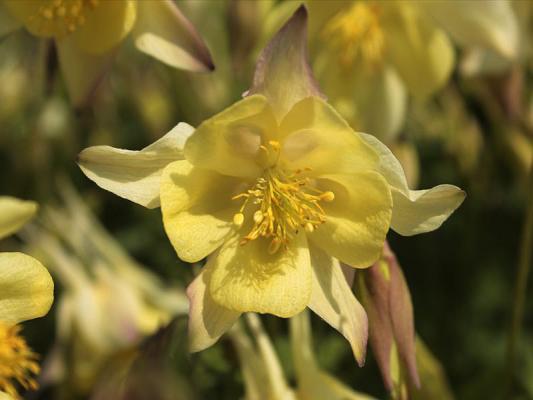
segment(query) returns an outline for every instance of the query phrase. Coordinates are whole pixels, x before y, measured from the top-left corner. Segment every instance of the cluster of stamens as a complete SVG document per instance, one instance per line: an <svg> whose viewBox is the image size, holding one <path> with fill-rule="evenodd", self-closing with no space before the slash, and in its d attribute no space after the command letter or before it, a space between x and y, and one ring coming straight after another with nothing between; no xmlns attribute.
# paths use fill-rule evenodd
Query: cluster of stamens
<svg viewBox="0 0 533 400"><path fill-rule="evenodd" d="M385 47L385 41L384 34L380 25L380 9L378 4L366 4L362 2L357 2L348 10L343 10L328 21L322 33L324 38L331 43L338 53L340 65L350 68L359 57L366 64L374 65L378 64L382 61Z"/></svg>
<svg viewBox="0 0 533 400"><path fill-rule="evenodd" d="M15 399L19 399L18 392L16 386L17 383L27 390L34 390L38 387L37 383L32 377L32 375L38 374L40 369L37 361L37 356L28 346L24 338L20 336L20 326L7 326L0 322L0 391L6 393Z"/></svg>
<svg viewBox="0 0 533 400"><path fill-rule="evenodd" d="M36 13L30 16L29 21L35 27L39 34L60 38L72 33L85 24L88 12L96 8L99 4L101 0L49 0L44 2L38 9Z"/></svg>
<svg viewBox="0 0 533 400"><path fill-rule="evenodd" d="M263 174L250 189L233 197L233 200L245 199L238 212L234 215L233 222L237 227L241 227L245 221L245 214L253 217L253 225L250 231L241 239L241 246L260 237L270 239L269 252L274 255L281 247L286 248L291 239L303 228L310 233L318 226L326 221L325 212L320 203L322 201L329 202L334 200L334 193L329 191L322 192L311 185L311 179L304 174L311 169L291 171L286 171L274 164L266 168ZM272 150L279 153L279 143L272 140L269 144ZM266 153L271 152L265 146L261 146Z"/></svg>

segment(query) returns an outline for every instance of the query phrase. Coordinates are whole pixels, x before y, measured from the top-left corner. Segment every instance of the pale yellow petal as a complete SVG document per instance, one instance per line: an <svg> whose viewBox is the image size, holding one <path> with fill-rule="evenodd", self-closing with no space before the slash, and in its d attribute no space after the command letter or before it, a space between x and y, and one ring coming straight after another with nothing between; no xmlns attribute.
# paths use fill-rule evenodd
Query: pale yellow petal
<svg viewBox="0 0 533 400"><path fill-rule="evenodd" d="M183 149L185 141L194 132L194 128L185 123L180 123L168 133L152 144L139 151L135 151L119 149L108 146L96 146L85 149L79 154L78 165L86 176L102 188L122 197L148 208L159 207L160 203L159 195L161 175L165 167L172 162L183 159Z"/></svg>
<svg viewBox="0 0 533 400"><path fill-rule="evenodd" d="M194 71L208 71L214 69L209 50L192 24L183 14L174 2L169 0L138 1L138 18L133 32L135 43L138 49L173 67Z"/></svg>
<svg viewBox="0 0 533 400"><path fill-rule="evenodd" d="M0 239L5 237L17 231L37 213L38 206L35 202L29 201L25 201L12 197L4 196L0 196Z"/></svg>
<svg viewBox="0 0 533 400"><path fill-rule="evenodd" d="M15 399L6 393L1 391L0 392L0 400L15 400Z"/></svg>
<svg viewBox="0 0 533 400"><path fill-rule="evenodd" d="M274 255L269 252L269 241L262 238L240 245L240 237L235 237L224 244L219 253L210 258L206 267L212 270L212 274L209 289L214 300L221 305L230 309L240 312L253 312L273 314L282 317L290 317L302 311L308 304L311 293L311 270L309 252L305 235L301 232L289 243L288 248L280 248Z"/></svg>
<svg viewBox="0 0 533 400"><path fill-rule="evenodd" d="M22 26L21 22L11 15L5 5L0 1L0 38L18 29Z"/></svg>
<svg viewBox="0 0 533 400"><path fill-rule="evenodd" d="M191 352L196 352L204 350L214 344L225 332L229 330L242 313L227 309L214 302L207 288L209 279L208 271L204 270L187 288L187 295L189 299L190 306L189 311L188 332L189 348Z"/></svg>
<svg viewBox="0 0 533 400"><path fill-rule="evenodd" d="M403 126L407 104L407 93L404 84L392 66L387 65L382 68L371 70L354 67L349 77L341 74L329 73L322 79L325 91L330 95L330 101L334 108L350 123L351 127L357 131L368 132L386 142L393 141L399 134Z"/></svg>
<svg viewBox="0 0 533 400"><path fill-rule="evenodd" d="M483 47L494 50L504 57L512 58L517 55L519 44L518 24L512 8L512 2L504 0L493 0L489 1L467 0L452 2L446 0L416 1L417 5L449 32L452 37L460 44L471 47Z"/></svg>
<svg viewBox="0 0 533 400"><path fill-rule="evenodd" d="M166 232L179 257L183 260L189 262L197 262L216 250L225 240L233 228L233 215L237 212L239 204L231 199L236 193L235 189L239 182L234 178L223 176L211 171L194 167L187 161L177 161L170 164L164 169L161 179L160 195L163 220Z"/></svg>
<svg viewBox="0 0 533 400"><path fill-rule="evenodd" d="M100 54L90 54L81 50L72 37L68 37L58 43L57 44L58 57L61 70L68 94L75 107L84 107L94 94L99 84L112 63L114 56L114 51L105 52Z"/></svg>
<svg viewBox="0 0 533 400"><path fill-rule="evenodd" d="M285 161L289 162L292 169L300 169L312 168L313 174L332 173L351 173L374 168L378 161L377 155L342 118L331 106L321 99L314 97L308 97L295 105L282 121L280 127L280 137L283 141L282 155Z"/></svg>
<svg viewBox="0 0 533 400"><path fill-rule="evenodd" d="M133 0L124 0L120 1L100 1L96 7L87 16L84 24L73 33L72 36L80 50L92 54L101 54L110 50L121 42L129 33L132 29L136 21L137 13L137 1Z"/></svg>
<svg viewBox="0 0 533 400"><path fill-rule="evenodd" d="M311 327L309 315L306 309L305 311L290 319L290 329L293 361L298 385L298 399L313 400L370 400L373 398L353 390L334 377L329 375L320 369L314 357L314 351L312 343Z"/></svg>
<svg viewBox="0 0 533 400"><path fill-rule="evenodd" d="M440 227L443 223L461 204L464 200L466 196L465 192L453 185L442 184L427 190L409 190L407 195L403 192L393 189L393 196L394 208L391 226L395 231L405 236L409 236L421 233L432 231Z"/></svg>
<svg viewBox="0 0 533 400"><path fill-rule="evenodd" d="M387 8L390 12L385 14L383 23L385 27L387 50L387 56L412 94L421 98L426 97L442 87L448 80L455 63L454 49L445 32L438 28L435 24L416 8L416 4L402 3L396 3L394 7Z"/></svg>
<svg viewBox="0 0 533 400"><path fill-rule="evenodd" d="M254 94L238 102L201 124L187 142L185 148L185 155L188 161L198 167L209 169L225 175L245 177L256 177L262 172L262 168L256 163L257 155L260 145L277 132L277 126L270 106L264 96Z"/></svg>
<svg viewBox="0 0 533 400"><path fill-rule="evenodd" d="M0 253L0 321L12 324L16 324L26 320L44 316L50 308L53 301L53 289L54 287L52 279L46 268L37 260L27 255L20 253Z"/></svg>
<svg viewBox="0 0 533 400"><path fill-rule="evenodd" d="M363 268L368 267L380 257L386 235L389 229L392 211L392 201L389 186L385 180L380 174L371 172L348 175L323 175L319 181L319 187L323 190L333 191L335 197L332 202L323 204L327 221L315 229L309 236L311 241L330 255L351 266Z"/></svg>
<svg viewBox="0 0 533 400"><path fill-rule="evenodd" d="M346 338L350 344L354 355L360 366L364 364L368 334L368 321L365 311L354 295L345 278L338 260L334 259L323 251L313 246L310 251L313 274L313 280L312 293L309 308L317 314Z"/></svg>
<svg viewBox="0 0 533 400"><path fill-rule="evenodd" d="M301 5L283 27L279 30L262 51L256 64L252 85L247 94L263 94L270 103L278 121L282 119L285 115L296 103L309 96L325 97L321 92L313 76L311 68L308 62L307 51L307 9Z"/></svg>
<svg viewBox="0 0 533 400"><path fill-rule="evenodd" d="M462 203L466 195L460 188L452 185L440 185L428 190L409 190L404 172L399 162L389 149L372 135L361 134L362 138L373 147L380 157L380 173L384 176L391 188L393 200L393 210L391 224L391 228L402 235L412 235L431 231L437 229Z"/></svg>

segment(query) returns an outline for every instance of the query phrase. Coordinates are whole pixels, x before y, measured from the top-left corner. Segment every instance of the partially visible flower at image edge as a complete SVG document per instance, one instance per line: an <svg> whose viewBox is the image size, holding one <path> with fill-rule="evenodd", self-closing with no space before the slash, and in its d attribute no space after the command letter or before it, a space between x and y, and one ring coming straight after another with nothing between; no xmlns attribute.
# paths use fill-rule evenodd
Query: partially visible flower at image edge
<svg viewBox="0 0 533 400"><path fill-rule="evenodd" d="M24 321L44 316L50 308L53 300L53 281L45 267L37 260L25 254L13 252L0 253L0 399L19 399L16 384L21 385L25 389L35 390L38 386L32 375L37 374L40 369L37 362L38 356L29 348L24 339L20 334L21 327L16 325ZM16 231L35 214L37 207L35 203L27 201L23 201L10 197L0 197L0 239Z"/></svg>
<svg viewBox="0 0 533 400"><path fill-rule="evenodd" d="M338 0L334 1L304 0L310 12L310 43L315 74L332 104L354 129L371 133L388 144L396 140L403 129L410 98L417 102L423 102L442 89L449 81L456 65L456 53L454 46L460 47L462 51L492 51L509 63L516 62L518 49L520 45L517 22L510 1L502 0L481 1L473 0L449 1L445 0L413 1ZM273 6L264 17L264 37L282 23L298 6L300 2L282 1Z"/></svg>
<svg viewBox="0 0 533 400"><path fill-rule="evenodd" d="M265 48L257 64L252 86L244 99L202 123L196 130L182 123L154 144L138 152L98 146L80 152L79 164L83 172L100 186L130 200L151 208L161 205L165 230L179 257L188 262L197 262L207 257L207 264L188 289L190 303L189 338L192 352L211 346L245 312L269 313L282 317L292 317L308 307L346 337L360 366L364 361L367 337L367 316L348 285L341 268L341 263L357 268L367 268L380 257L389 227L404 235L412 235L437 229L463 201L465 193L453 185L441 185L428 190L410 191L400 164L386 146L370 135L355 132L323 98L314 81L306 57L307 10L302 6Z"/></svg>
<svg viewBox="0 0 533 400"><path fill-rule="evenodd" d="M211 71L214 66L208 49L196 29L172 0L153 0L149 1L127 0L107 1L103 0L0 0L0 37L23 27L33 35L44 39L53 39L57 47L59 62L70 97L76 106L84 105L109 67L119 45L130 35L133 39L136 47L141 51L172 67L198 72Z"/></svg>

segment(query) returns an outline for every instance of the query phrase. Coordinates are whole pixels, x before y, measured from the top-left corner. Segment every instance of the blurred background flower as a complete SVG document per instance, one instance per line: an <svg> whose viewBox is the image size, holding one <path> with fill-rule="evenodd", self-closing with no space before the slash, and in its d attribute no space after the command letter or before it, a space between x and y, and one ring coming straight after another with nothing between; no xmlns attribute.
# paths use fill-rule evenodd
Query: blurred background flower
<svg viewBox="0 0 533 400"><path fill-rule="evenodd" d="M45 260L60 289L56 304L56 343L47 359L44 374L46 383L59 383L74 390L74 393L88 393L109 360L133 350L143 338L156 332L158 328L169 323L174 316L187 313L188 305L183 289L168 287L155 275L132 259L99 224L80 198L68 183L62 181L60 188L64 205L57 207L50 205L44 206L38 222L27 227L22 235L28 243L28 251Z"/></svg>

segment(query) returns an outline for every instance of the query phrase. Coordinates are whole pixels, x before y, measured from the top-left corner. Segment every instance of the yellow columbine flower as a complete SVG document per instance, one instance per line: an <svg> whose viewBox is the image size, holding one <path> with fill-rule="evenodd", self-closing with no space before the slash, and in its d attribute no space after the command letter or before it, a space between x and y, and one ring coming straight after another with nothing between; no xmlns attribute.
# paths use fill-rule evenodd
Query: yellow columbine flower
<svg viewBox="0 0 533 400"><path fill-rule="evenodd" d="M61 295L57 302L57 343L53 354L58 365L62 365L67 376L53 376L49 379L68 382L70 388L80 393L87 393L93 386L104 365L116 354L133 348L142 340L170 321L174 316L187 313L187 300L184 289L166 285L154 274L134 261L98 222L82 200L67 184L63 183L60 191L65 201L65 208L44 207L39 225L33 224L26 234L31 250L45 260L54 278L62 287Z"/></svg>
<svg viewBox="0 0 533 400"><path fill-rule="evenodd" d="M180 258L191 263L209 257L205 268L189 287L191 349L198 351L211 345L245 312L259 312L290 318L308 306L347 338L358 361L363 362L367 333L367 320L363 309L352 293L341 270L341 262L359 268L368 267L379 258L389 226L401 234L410 235L436 229L462 202L465 194L455 186L441 185L429 190L409 191L402 168L390 151L374 137L354 132L342 118L322 97L315 85L306 60L307 13L303 6L270 42L261 55L254 77L254 83L246 98L204 122L196 129L181 124L157 142L137 153L103 146L86 149L80 155L80 165L85 174L103 188L148 207L161 205L165 229Z"/></svg>
<svg viewBox="0 0 533 400"><path fill-rule="evenodd" d="M0 399L19 398L16 388L17 383L26 389L33 390L38 386L32 376L38 373L37 355L28 347L25 341L20 335L20 328L17 324L23 321L43 316L48 312L53 300L53 282L48 272L38 260L21 253L0 253ZM24 201L9 197L0 197L0 239L14 232L33 216L37 209L36 203Z"/></svg>
<svg viewBox="0 0 533 400"><path fill-rule="evenodd" d="M148 1L124 0L0 0L0 36L23 26L32 34L39 37L53 39L57 47L60 65L65 78L67 88L75 104L79 104L85 101L96 85L113 57L117 46L128 36L132 36L136 46L139 50L173 67L194 71L206 71L214 68L209 52L196 30L171 0L152 0Z"/></svg>
<svg viewBox="0 0 533 400"><path fill-rule="evenodd" d="M360 0L340 0L336 1L306 0L310 13L310 40L312 51L313 66L319 82L331 103L355 129L371 133L386 142L393 140L403 127L408 95L412 95L416 99L425 99L445 85L455 65L454 41L462 47L491 49L509 60L516 56L518 45L517 23L509 3L504 0L481 1L475 0L450 1L444 0L420 1L414 0L392 1ZM265 26L280 26L276 22L296 8L299 2L282 2L271 11Z"/></svg>

